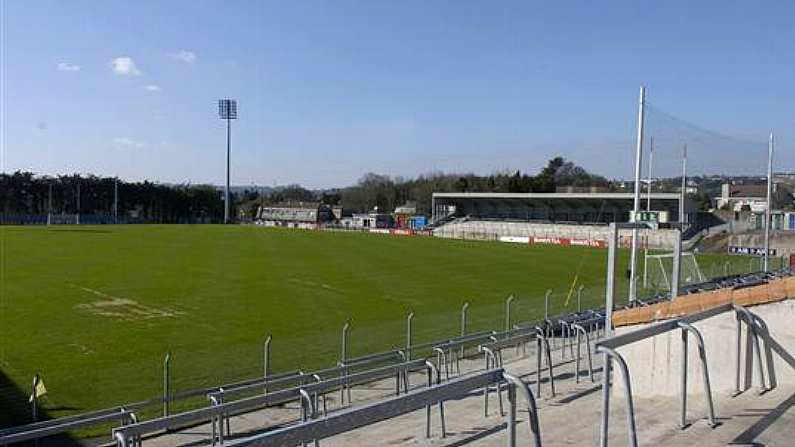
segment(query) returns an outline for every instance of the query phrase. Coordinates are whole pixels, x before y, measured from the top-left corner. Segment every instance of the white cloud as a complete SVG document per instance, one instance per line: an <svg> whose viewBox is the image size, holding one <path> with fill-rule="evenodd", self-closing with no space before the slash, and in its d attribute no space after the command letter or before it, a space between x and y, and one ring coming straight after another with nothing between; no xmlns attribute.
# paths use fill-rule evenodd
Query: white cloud
<svg viewBox="0 0 795 447"><path fill-rule="evenodd" d="M127 76L139 76L143 74L137 67L134 61L129 57L123 56L115 58L111 62L111 66L113 70L116 74Z"/></svg>
<svg viewBox="0 0 795 447"><path fill-rule="evenodd" d="M175 58L185 63L190 64L194 64L198 58L194 52L183 49L174 55Z"/></svg>
<svg viewBox="0 0 795 447"><path fill-rule="evenodd" d="M139 141L126 137L117 137L113 139L114 146L118 149L138 149L146 147L146 143Z"/></svg>
<svg viewBox="0 0 795 447"><path fill-rule="evenodd" d="M80 71L81 67L78 65L67 62L62 62L58 63L57 68L59 71L63 71L70 72Z"/></svg>
<svg viewBox="0 0 795 447"><path fill-rule="evenodd" d="M142 87L145 89L145 90L153 92L157 92L161 91L161 90L160 86L152 84Z"/></svg>

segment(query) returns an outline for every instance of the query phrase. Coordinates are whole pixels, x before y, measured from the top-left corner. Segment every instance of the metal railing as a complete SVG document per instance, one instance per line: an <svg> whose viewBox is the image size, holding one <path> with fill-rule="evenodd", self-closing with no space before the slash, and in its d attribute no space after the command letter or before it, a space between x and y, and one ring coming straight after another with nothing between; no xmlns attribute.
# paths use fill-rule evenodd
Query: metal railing
<svg viewBox="0 0 795 447"><path fill-rule="evenodd" d="M95 412L34 423L2 430L0 434L0 445L5 445L27 441L81 429L118 421L121 426L137 422L137 417L133 411L120 407L113 409L102 410Z"/></svg>
<svg viewBox="0 0 795 447"><path fill-rule="evenodd" d="M760 394L773 388L776 384L772 352L776 353L795 370L795 359L776 340L771 337L764 322L757 316L741 306L733 304L724 304L698 313L677 319L669 320L637 330L608 338L597 343L596 351L604 355L602 394L603 401L600 443L603 447L607 446L609 427L610 396L612 361L617 363L623 381L628 433L628 444L633 447L638 445L630 371L625 359L617 350L618 348L671 331L681 330L682 349L680 426L684 429L689 425L686 420L687 404L687 366L688 334L694 335L698 346L707 411L706 417L709 425L714 427L716 423L712 393L703 336L692 324L727 312L735 311L737 319L736 383L734 396L750 388L751 381L753 357L755 351L760 385ZM741 388L740 380L742 361L742 323L746 323L746 376L745 387ZM770 387L765 386L765 370L768 374ZM760 337L764 343L765 362L762 357L763 349L760 343Z"/></svg>
<svg viewBox="0 0 795 447"><path fill-rule="evenodd" d="M315 412L319 398L324 394L355 383L363 383L392 376L396 376L396 390L399 395L401 382L408 393L408 382L401 379L410 372L422 369L427 370L429 385L439 380L439 374L434 364L421 359L413 361L384 367L306 384L232 401L224 402L225 391L219 391L208 395L213 405L208 407L123 426L113 430L113 437L119 446L128 447L141 445L144 436L177 426L183 426L206 422L210 422L212 433L210 439L212 443L223 443L225 432L229 435L230 429L228 419L231 415L239 414L289 402L300 401L302 410L302 419Z"/></svg>
<svg viewBox="0 0 795 447"><path fill-rule="evenodd" d="M266 447L292 445L301 445L337 435L426 408L426 421L430 423L430 407L435 404L439 405L441 410L444 401L457 398L484 387L507 382L508 388L509 412L507 423L507 446L515 447L517 442L517 392L522 394L527 404L530 437L536 447L541 447L541 436L534 396L528 386L521 379L506 373L503 369L498 368L454 379L440 384L358 408L353 408L321 418L308 420L299 424L275 430L229 443L229 447ZM428 431L425 436L431 436Z"/></svg>
<svg viewBox="0 0 795 447"><path fill-rule="evenodd" d="M350 341L350 322L343 330L343 342L339 362L334 367L308 372L297 370L269 375L270 351L270 336L266 341L264 347L263 376L209 387L173 392L171 385L170 362L166 358L164 365L163 396L108 409L10 428L0 431L0 445L35 439L108 423L118 420L121 426L137 420L133 411L140 413L142 409L160 407L164 416L169 416L173 401L204 396L223 390L228 396L237 391L255 390L260 386L264 392L287 387L302 385L310 381L318 381L317 376L324 378L337 375L351 375L354 371L385 364L405 361L411 352L418 353L425 349L430 354L436 353L440 359L439 367L447 379L453 370L461 374L460 362L468 353L468 349L492 340L508 338L534 331L538 322L520 323L509 330L500 332L492 330L466 334L466 305L462 310L461 335L419 344L412 344L410 332L406 349L399 349L347 359L347 354ZM350 389L343 385L340 390L342 400L350 400ZM584 311L575 315L599 315L598 311ZM122 420L122 407L124 412L134 419ZM571 316L560 316L549 321L559 321ZM545 330L550 337L555 337L554 331ZM180 428L178 424L164 428L173 429ZM544 328L550 323L544 323Z"/></svg>

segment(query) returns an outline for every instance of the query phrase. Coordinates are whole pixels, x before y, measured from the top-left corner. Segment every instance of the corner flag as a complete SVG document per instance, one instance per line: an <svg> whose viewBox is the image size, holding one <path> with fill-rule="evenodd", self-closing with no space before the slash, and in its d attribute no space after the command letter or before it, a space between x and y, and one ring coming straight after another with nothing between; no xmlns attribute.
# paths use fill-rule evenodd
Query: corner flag
<svg viewBox="0 0 795 447"><path fill-rule="evenodd" d="M34 383L33 392L29 398L29 402L33 402L48 393L42 379L37 375L34 378Z"/></svg>

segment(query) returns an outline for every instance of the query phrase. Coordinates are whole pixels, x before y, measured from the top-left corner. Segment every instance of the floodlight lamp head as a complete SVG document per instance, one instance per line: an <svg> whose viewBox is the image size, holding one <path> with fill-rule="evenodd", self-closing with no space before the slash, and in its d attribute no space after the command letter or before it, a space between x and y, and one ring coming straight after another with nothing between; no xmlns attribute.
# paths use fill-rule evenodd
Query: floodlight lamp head
<svg viewBox="0 0 795 447"><path fill-rule="evenodd" d="M233 119L237 119L237 105L236 100L230 99L220 99L218 102L219 117L222 119L226 119L228 120Z"/></svg>

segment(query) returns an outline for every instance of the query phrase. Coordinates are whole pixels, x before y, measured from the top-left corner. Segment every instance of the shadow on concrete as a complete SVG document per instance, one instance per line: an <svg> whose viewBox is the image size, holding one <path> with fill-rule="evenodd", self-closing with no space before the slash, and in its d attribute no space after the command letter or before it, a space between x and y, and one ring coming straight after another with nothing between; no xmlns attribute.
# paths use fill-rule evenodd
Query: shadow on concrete
<svg viewBox="0 0 795 447"><path fill-rule="evenodd" d="M507 423L502 423L498 425L484 430L475 431L475 433L467 437L448 444L447 447L458 447L463 446L492 435L504 430L507 428ZM446 434L455 436L456 435L472 433L473 429L468 431L454 432L447 431ZM517 432L519 427L521 424L521 420L517 418Z"/></svg>
<svg viewBox="0 0 795 447"><path fill-rule="evenodd" d="M765 444L755 441L760 435L774 424L795 405L795 394L792 395L776 407L771 410L754 424L734 438L728 445L761 446Z"/></svg>
<svg viewBox="0 0 795 447"><path fill-rule="evenodd" d="M28 424L33 422L29 397L30 391L21 389L14 384L1 370L0 373L0 431L6 430L12 427ZM55 446L76 447L82 445L69 435L65 434L48 437L43 439L38 442L39 447ZM52 418L49 413L48 409L45 404L45 408L39 408L38 412L40 421L48 420ZM35 446L34 441L24 443L14 444L16 446Z"/></svg>

